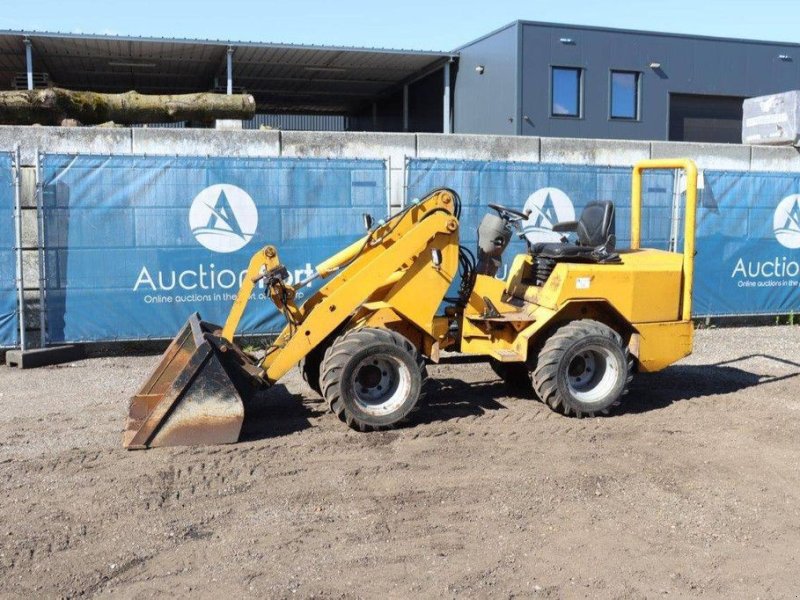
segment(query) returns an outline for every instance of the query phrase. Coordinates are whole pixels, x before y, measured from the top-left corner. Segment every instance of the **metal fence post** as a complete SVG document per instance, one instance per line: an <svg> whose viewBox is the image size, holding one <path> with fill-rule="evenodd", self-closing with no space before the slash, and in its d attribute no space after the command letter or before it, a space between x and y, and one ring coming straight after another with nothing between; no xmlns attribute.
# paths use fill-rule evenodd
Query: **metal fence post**
<svg viewBox="0 0 800 600"><path fill-rule="evenodd" d="M676 252L679 244L679 228L682 214L681 209L682 199L682 195L685 190L686 185L683 171L677 169L673 174L673 194L671 216L671 227L668 246L668 251L672 252Z"/></svg>
<svg viewBox="0 0 800 600"><path fill-rule="evenodd" d="M45 348L47 343L46 332L46 302L45 279L46 275L45 264L45 252L43 197L43 186L41 170L41 156L38 148L36 149L35 168L36 200L37 216L37 235L39 277L40 339L40 347Z"/></svg>
<svg viewBox="0 0 800 600"><path fill-rule="evenodd" d="M25 317L24 284L23 254L22 250L23 240L22 210L21 199L21 175L20 148L17 143L14 152L13 182L15 190L15 223L16 245L15 251L16 257L16 283L18 298L19 337L20 349L24 352L27 348Z"/></svg>
<svg viewBox="0 0 800 600"><path fill-rule="evenodd" d="M384 184L385 188L385 194L387 206L387 218L391 216L393 212L392 209L391 186L391 157L384 159L385 174L386 172Z"/></svg>
<svg viewBox="0 0 800 600"><path fill-rule="evenodd" d="M409 166L411 158L412 157L404 156L403 188L403 192L401 202L401 207L404 208L407 204L408 200L409 176Z"/></svg>

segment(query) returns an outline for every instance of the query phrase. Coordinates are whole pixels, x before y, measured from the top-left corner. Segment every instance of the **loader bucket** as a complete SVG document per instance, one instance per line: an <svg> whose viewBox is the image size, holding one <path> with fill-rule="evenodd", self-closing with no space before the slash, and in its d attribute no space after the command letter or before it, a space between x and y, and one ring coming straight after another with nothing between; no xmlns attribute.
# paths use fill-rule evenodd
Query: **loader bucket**
<svg viewBox="0 0 800 600"><path fill-rule="evenodd" d="M217 336L218 326L201 321L199 314L195 313L189 319L165 352L155 370L147 381L130 401L129 413L123 438L123 447L130 449L141 449L160 446L207 445L235 443L238 439L244 417L243 401L266 384L253 361L236 346Z"/></svg>

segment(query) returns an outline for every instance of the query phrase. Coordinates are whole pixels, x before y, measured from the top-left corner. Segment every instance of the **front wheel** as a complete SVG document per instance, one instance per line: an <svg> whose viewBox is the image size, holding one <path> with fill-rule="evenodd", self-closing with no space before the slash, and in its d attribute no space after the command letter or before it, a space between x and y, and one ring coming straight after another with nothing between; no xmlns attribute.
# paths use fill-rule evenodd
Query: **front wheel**
<svg viewBox="0 0 800 600"><path fill-rule="evenodd" d="M553 409L566 415L583 416L593 416L598 413L607 414L611 408L619 404L621 396L625 394L632 377L630 356L619 335L606 325L592 320L579 320L562 326L547 340L539 354L533 377L534 388L540 399Z"/></svg>
<svg viewBox="0 0 800 600"><path fill-rule="evenodd" d="M303 379L312 391L318 395L323 396L321 385L321 366L327 350L337 337L338 330L332 333L323 340L315 347L303 358L299 361L298 366Z"/></svg>
<svg viewBox="0 0 800 600"><path fill-rule="evenodd" d="M334 413L351 427L363 431L388 428L403 420L414 408L421 396L426 379L425 361L416 348L407 338L391 330L375 328L361 328L349 331L337 338L326 352L321 367L320 381L323 395Z"/></svg>

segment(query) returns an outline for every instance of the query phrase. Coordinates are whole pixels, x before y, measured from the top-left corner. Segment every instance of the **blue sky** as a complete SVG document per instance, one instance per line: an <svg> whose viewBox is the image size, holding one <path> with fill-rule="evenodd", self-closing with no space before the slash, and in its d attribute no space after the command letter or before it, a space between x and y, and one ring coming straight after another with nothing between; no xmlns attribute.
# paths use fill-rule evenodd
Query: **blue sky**
<svg viewBox="0 0 800 600"><path fill-rule="evenodd" d="M423 49L449 50L516 19L523 19L791 42L800 42L797 25L800 20L800 0L644 0L640 1L608 0L455 0L444 2L432 0L285 0L281 1L227 0L136 0L0 0L0 29L21 29L129 35L202 38Z"/></svg>

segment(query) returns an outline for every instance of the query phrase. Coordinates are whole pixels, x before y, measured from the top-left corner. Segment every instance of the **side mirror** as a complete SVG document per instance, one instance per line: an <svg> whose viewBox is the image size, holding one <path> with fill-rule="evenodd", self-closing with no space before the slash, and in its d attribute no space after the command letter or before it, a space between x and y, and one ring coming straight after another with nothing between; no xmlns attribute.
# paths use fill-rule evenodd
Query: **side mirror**
<svg viewBox="0 0 800 600"><path fill-rule="evenodd" d="M364 226L367 231L371 231L374 221L373 216L368 213L363 213L363 218Z"/></svg>

